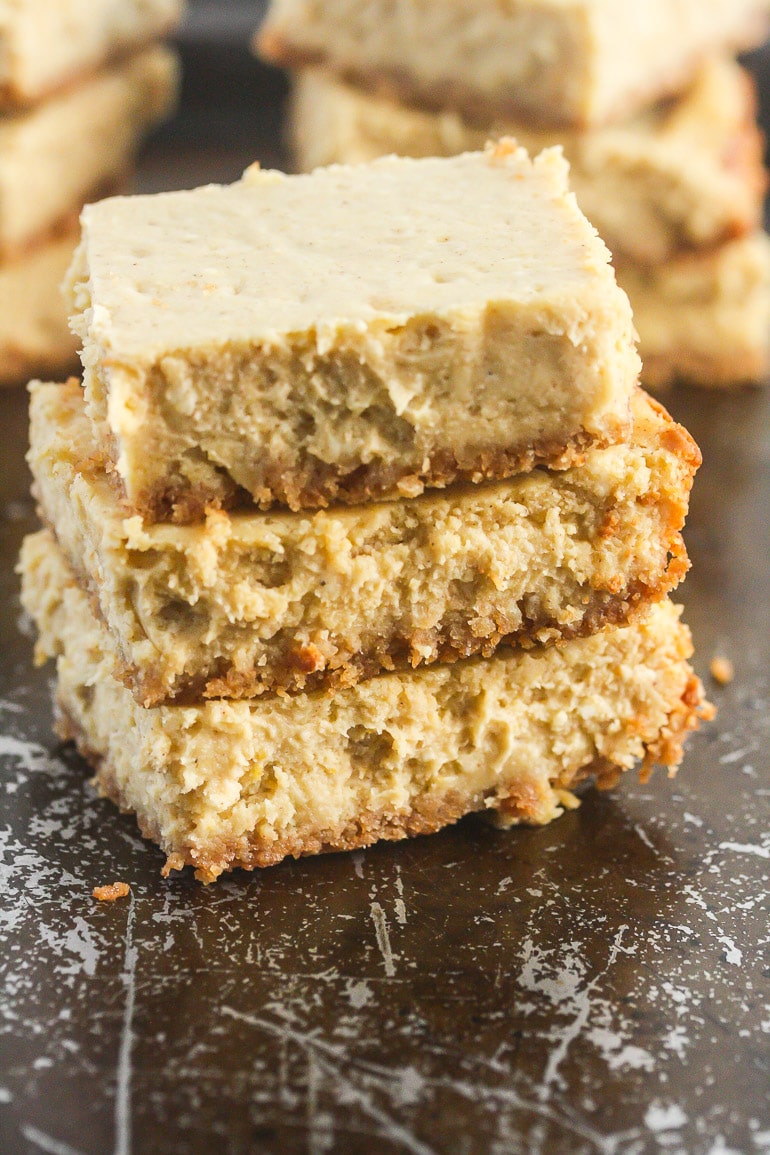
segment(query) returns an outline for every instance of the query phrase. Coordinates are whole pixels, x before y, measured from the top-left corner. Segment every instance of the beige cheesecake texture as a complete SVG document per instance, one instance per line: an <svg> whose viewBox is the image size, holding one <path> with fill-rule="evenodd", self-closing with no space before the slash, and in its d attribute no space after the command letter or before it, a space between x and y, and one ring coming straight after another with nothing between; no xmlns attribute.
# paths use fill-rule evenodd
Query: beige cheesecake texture
<svg viewBox="0 0 770 1155"><path fill-rule="evenodd" d="M84 202L114 189L125 180L133 166L135 154L144 133L171 112L178 84L176 57L158 45L117 63L31 109L0 115L0 258L16 255L64 222L74 227Z"/></svg>
<svg viewBox="0 0 770 1155"><path fill-rule="evenodd" d="M146 44L170 30L181 17L183 6L181 0L32 0L3 0L0 4L0 106L21 106L35 103L55 90L83 78L109 61Z"/></svg>
<svg viewBox="0 0 770 1155"><path fill-rule="evenodd" d="M257 41L258 50L269 60L294 68L313 65L357 85L433 109L451 108L470 117L513 115L544 123L594 127L629 116L644 106L685 87L705 57L728 53L759 43L765 35L770 4L763 0L505 0L371 0L273 0Z"/></svg>
<svg viewBox="0 0 770 1155"><path fill-rule="evenodd" d="M57 657L60 734L75 741L94 767L100 789L125 809L136 813L142 833L158 842L167 855L166 871L192 864L201 880L210 882L229 868L267 866L286 857L368 845L377 840L431 832L474 810L498 814L503 822L546 823L575 802L569 789L587 775L609 784L636 763L677 766L683 738L703 713L702 690L687 662L692 646L675 607L664 599L636 624L534 651L502 650L490 658L373 678L331 696L315 694L143 709L114 677L115 655L111 636L92 611L49 533L28 537L23 548L23 602L40 630L39 655Z"/></svg>
<svg viewBox="0 0 770 1155"><path fill-rule="evenodd" d="M628 435L630 399L639 371L630 307L616 284L608 253L568 192L566 163L555 149L532 159L505 140L480 153L435 159L384 158L368 166L334 167L294 178L252 169L240 183L150 197L115 198L87 208L82 216L83 240L67 282L73 328L81 340L88 413L112 459L115 479L130 506L149 520L196 521L207 507L283 503L295 509L418 494L427 486L504 477L538 463L569 466L589 444L612 444Z"/></svg>
<svg viewBox="0 0 770 1155"><path fill-rule="evenodd" d="M644 359L642 379L649 387L659 388L683 380L707 387L729 387L766 382L770 368L770 241L764 232L757 232L718 248L684 256L656 269L617 263L617 277L632 301Z"/></svg>
<svg viewBox="0 0 770 1155"><path fill-rule="evenodd" d="M689 563L681 537L692 479L701 457L691 437L640 390L634 397L631 442L587 452L581 465L559 473L538 469L505 481L430 491L419 498L309 513L212 511L200 525L148 525L121 505L105 473L104 459L86 415L82 389L75 380L66 385L37 384L32 387L30 464L43 520L53 529L71 568L112 634L117 665L113 672L145 707L173 699L255 696L267 692L346 686L382 671L493 653L500 643L531 645L594 632L608 622L623 623L676 586Z"/></svg>
<svg viewBox="0 0 770 1155"><path fill-rule="evenodd" d="M289 124L294 161L301 172L336 163L364 163L392 153L407 156L448 156L483 147L487 139L510 135L533 155L550 146L561 145L570 164L570 184L580 206L615 255L645 265L662 263L688 249L712 247L761 228L766 179L763 163L763 141L756 123L756 93L751 76L734 60L722 57L705 61L685 91L670 100L659 102L626 120L593 130L542 128L527 119L501 119L498 114L481 123L468 122L451 110L435 112L410 106L339 81L319 70L304 70L295 76Z"/></svg>
<svg viewBox="0 0 770 1155"><path fill-rule="evenodd" d="M60 287L79 241L79 231L71 231L46 241L11 261L0 264L0 386L18 385L36 375L59 375L76 369L78 362L76 342L68 327L66 310L61 297Z"/></svg>

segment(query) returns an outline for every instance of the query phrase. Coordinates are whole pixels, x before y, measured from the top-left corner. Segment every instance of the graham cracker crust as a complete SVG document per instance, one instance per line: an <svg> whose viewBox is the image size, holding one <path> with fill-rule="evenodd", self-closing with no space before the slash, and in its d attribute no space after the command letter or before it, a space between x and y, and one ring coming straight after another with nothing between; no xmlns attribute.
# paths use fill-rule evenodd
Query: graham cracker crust
<svg viewBox="0 0 770 1155"><path fill-rule="evenodd" d="M202 521L209 510L222 509L229 511L257 508L266 511L277 506L284 506L295 512L329 507L334 504L355 505L417 496L427 489L441 489L458 482L478 483L505 479L542 465L558 471L583 464L588 448L605 448L611 441L581 431L564 441L546 440L511 449L484 447L468 451L462 460L449 450L443 450L427 458L420 469L372 462L347 470L307 456L298 468L288 469L280 462L266 463L257 492L249 493L221 471L217 487L199 486L191 487L182 480L168 477L140 495L131 509L150 523L169 522L185 525ZM114 467L108 472L119 499L128 506L122 480Z"/></svg>

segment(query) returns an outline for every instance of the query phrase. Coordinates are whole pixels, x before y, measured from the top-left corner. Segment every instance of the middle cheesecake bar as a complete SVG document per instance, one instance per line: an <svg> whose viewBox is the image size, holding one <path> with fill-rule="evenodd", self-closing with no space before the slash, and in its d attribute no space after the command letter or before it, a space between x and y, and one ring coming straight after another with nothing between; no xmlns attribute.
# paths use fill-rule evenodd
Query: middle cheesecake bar
<svg viewBox="0 0 770 1155"><path fill-rule="evenodd" d="M53 529L72 568L113 637L119 665L115 672L144 706L209 697L252 697L263 693L348 685L382 671L490 654L502 643L533 644L591 634L606 624L621 624L679 583L688 565L681 537L691 483L701 455L689 435L640 390L632 397L632 432L628 442L587 451L582 465L556 471L539 468L504 481L454 487L408 500L311 512L210 512L202 525L158 525L143 521L114 493L79 384L37 385L32 388L30 461L43 517Z"/></svg>

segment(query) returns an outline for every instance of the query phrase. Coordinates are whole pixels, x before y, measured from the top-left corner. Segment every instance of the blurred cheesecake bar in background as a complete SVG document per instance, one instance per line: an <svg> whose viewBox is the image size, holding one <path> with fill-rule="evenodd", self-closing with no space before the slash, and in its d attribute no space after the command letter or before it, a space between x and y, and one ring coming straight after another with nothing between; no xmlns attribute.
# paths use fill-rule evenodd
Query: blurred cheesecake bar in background
<svg viewBox="0 0 770 1155"><path fill-rule="evenodd" d="M79 238L78 218L84 203L126 188L131 183L136 153L147 133L173 110L179 83L176 55L161 45L146 44L156 29L165 28L179 5L166 3L154 5L128 4L57 5L30 0L12 7L16 18L0 28L0 56L26 99L36 93L35 80L48 91L45 100L0 108L0 384L22 384L34 374L63 374L76 366L76 343L69 330L60 285ZM77 18L84 22L86 7L92 12L78 67L72 67L78 82L61 86L32 68L30 38L33 28L47 41L65 12L76 10L67 26L69 61L75 61ZM126 50L138 42L141 46L126 55ZM64 50L57 62L64 68ZM59 79L70 81L69 71ZM113 39L106 32L114 27Z"/></svg>
<svg viewBox="0 0 770 1155"><path fill-rule="evenodd" d="M25 254L0 264L0 385L25 384L31 372L52 375L77 366L76 345L69 328L66 310L61 297L61 286L79 240L79 230L73 226L58 236L41 240Z"/></svg>
<svg viewBox="0 0 770 1155"><path fill-rule="evenodd" d="M741 50L765 37L770 4L764 0L625 0L621 3L604 0L509 0L467 0L462 4L440 0L372 0L364 4L351 0L273 0L257 42L263 56L292 68L316 65L369 91L379 91L436 110L447 108L483 118L517 115L538 123L592 127L617 121L686 86L703 60L721 50Z"/></svg>
<svg viewBox="0 0 770 1155"><path fill-rule="evenodd" d="M121 186L130 178L135 151L145 132L168 114L177 86L176 57L163 46L153 46L88 77L78 86L61 91L43 103L20 112L0 114L0 257L7 260L29 248L42 235L76 225L82 205Z"/></svg>
<svg viewBox="0 0 770 1155"><path fill-rule="evenodd" d="M15 0L4 5L0 25L0 105L4 110L37 103L57 89L70 85L109 62L149 44L172 30L182 16L183 0Z"/></svg>
<svg viewBox="0 0 770 1155"><path fill-rule="evenodd" d="M571 166L570 181L582 208L611 249L637 319L645 383L657 386L682 378L704 385L727 385L764 380L770 360L770 268L762 225L766 179L753 80L727 53L736 46L756 43L765 33L766 4L578 4L573 6L528 0L507 7L475 2L459 8L439 3L401 6L410 19L402 24L380 12L381 23L395 39L408 22L410 37L401 70L384 68L385 47L376 39L361 7L333 0L323 6L278 0L269 11L257 44L268 58L297 67L288 128L295 164L306 171L323 164L361 162L390 153L415 156L450 155L481 147L485 140L507 134L532 151L560 143ZM428 97L425 84L410 81L439 69L445 79L443 103ZM475 101L458 99L472 79L467 64L472 58L478 64ZM544 32L562 21L564 38ZM499 50L507 38L517 46L506 55ZM565 100L557 117L554 92ZM377 5L364 6L371 20ZM423 36L425 61L418 59ZM658 38L657 56L648 48ZM565 93L584 94L570 102Z"/></svg>

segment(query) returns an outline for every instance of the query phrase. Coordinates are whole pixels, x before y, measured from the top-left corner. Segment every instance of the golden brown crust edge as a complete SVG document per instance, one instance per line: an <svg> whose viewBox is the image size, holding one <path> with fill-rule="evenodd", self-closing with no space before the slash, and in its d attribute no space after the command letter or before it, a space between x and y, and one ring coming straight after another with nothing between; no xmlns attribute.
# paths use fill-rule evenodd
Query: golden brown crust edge
<svg viewBox="0 0 770 1155"><path fill-rule="evenodd" d="M213 842L207 847L164 848L158 825L141 815L136 816L142 835L160 845L167 855L163 876L192 865L197 881L212 883L224 872L236 868L251 870L275 865L285 859L365 848L379 841L395 841L435 832L478 810L497 811L506 822L532 822L540 803L527 783L511 783L503 797L493 791L477 796L454 792L439 800L416 801L410 809L392 813L372 812L362 813L355 821L335 829L308 829L267 844L248 833L231 842ZM674 706L656 741L649 744L639 775L646 781L654 765L661 764L673 775L682 758L684 741L689 733L697 729L701 721L713 718L715 710L706 702L701 682L692 672L680 699ZM134 812L125 799L105 758L91 750L82 731L58 702L56 731L63 741L73 741L81 754L95 769L99 790L125 812ZM567 791L592 778L599 789L611 789L625 771L599 756L580 769L551 784L554 789Z"/></svg>

